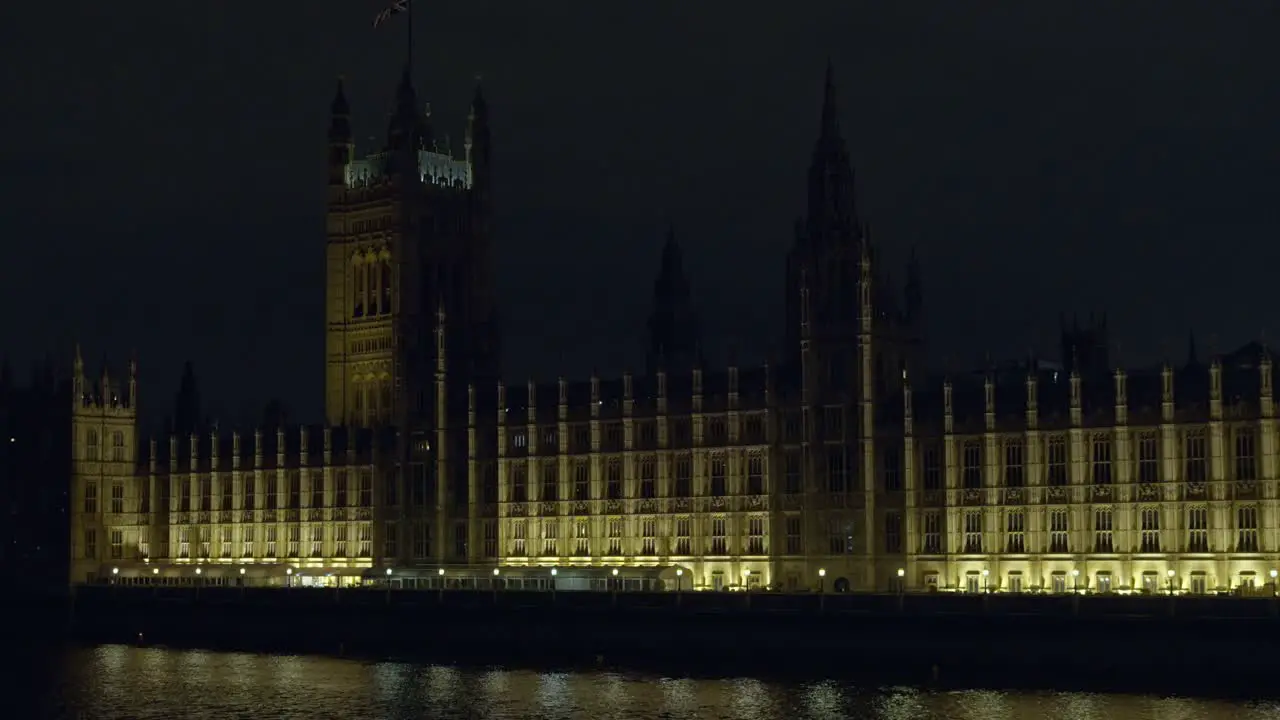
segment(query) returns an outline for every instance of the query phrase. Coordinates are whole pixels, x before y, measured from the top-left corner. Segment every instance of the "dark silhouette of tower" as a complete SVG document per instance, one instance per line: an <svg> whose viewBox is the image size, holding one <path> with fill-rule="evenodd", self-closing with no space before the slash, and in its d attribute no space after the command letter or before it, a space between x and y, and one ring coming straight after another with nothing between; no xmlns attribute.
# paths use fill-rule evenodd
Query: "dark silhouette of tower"
<svg viewBox="0 0 1280 720"><path fill-rule="evenodd" d="M653 306L648 322L648 335L647 366L650 373L660 370L685 370L700 364L700 332L698 320L692 304L689 282L684 270L681 250L675 238L674 228L670 228L663 246L658 276L654 283Z"/></svg>

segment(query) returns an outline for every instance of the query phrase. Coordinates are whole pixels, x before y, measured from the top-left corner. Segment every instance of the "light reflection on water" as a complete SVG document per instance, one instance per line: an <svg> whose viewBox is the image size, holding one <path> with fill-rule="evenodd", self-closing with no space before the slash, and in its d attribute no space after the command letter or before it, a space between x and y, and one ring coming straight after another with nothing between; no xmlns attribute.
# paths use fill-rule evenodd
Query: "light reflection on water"
<svg viewBox="0 0 1280 720"><path fill-rule="evenodd" d="M610 672L543 672L497 669L470 669L306 656L279 656L108 646L94 649L65 650L51 661L33 661L19 674L36 705L13 716L28 718L184 718L228 720L238 718L480 718L485 720L586 718L605 720L676 719L681 718L753 720L795 719L958 720L1014 720L1025 717L1059 720L1228 720L1280 719L1280 705L1273 702L1249 702L1074 693L1038 693L983 691L935 692L906 687L862 688L830 681L795 684L740 678L717 680L666 678Z"/></svg>

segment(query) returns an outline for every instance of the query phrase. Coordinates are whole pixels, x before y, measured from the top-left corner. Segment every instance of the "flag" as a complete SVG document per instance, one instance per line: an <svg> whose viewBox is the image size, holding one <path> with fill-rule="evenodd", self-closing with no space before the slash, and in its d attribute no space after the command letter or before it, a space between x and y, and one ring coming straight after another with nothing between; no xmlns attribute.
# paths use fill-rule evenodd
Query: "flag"
<svg viewBox="0 0 1280 720"><path fill-rule="evenodd" d="M391 4L376 15L373 21L373 27L376 28L386 21L393 15L408 11L408 4L410 0L392 0Z"/></svg>

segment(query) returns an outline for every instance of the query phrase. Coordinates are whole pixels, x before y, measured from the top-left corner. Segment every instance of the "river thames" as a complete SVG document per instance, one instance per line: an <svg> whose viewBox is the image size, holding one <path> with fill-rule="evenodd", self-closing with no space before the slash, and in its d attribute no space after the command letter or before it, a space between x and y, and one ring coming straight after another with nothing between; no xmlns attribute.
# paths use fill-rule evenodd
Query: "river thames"
<svg viewBox="0 0 1280 720"><path fill-rule="evenodd" d="M393 720L414 718L541 719L578 718L627 720L692 718L750 720L840 718L988 720L1023 718L1075 720L1245 720L1280 717L1280 702L1048 692L934 691L904 687L863 687L839 681L773 681L748 678L690 679L607 671L551 672L494 668L457 668L401 662L112 646L92 648L57 648L21 660L10 655L8 678L17 682L15 718L105 719L371 718Z"/></svg>

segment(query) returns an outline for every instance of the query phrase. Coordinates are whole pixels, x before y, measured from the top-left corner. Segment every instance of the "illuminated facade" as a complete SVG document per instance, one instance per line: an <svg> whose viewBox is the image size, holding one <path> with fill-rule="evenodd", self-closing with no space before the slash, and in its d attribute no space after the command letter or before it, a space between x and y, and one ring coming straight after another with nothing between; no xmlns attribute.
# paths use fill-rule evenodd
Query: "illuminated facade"
<svg viewBox="0 0 1280 720"><path fill-rule="evenodd" d="M1266 586L1280 550L1272 355L1256 344L1211 362L1136 371L1115 370L1107 361L1105 322L1064 329L1062 364L1033 362L933 380L923 376L922 289L914 258L901 288L890 287L854 205L853 178L829 75L809 177L808 207L786 260L786 351L767 366L711 369L700 358L696 317L674 237L663 248L643 373L578 381L502 383L490 268L490 147L486 104L477 93L461 160L436 143L406 76L399 89L384 152L355 161L345 98L340 87L331 112L326 289L326 426L196 433L141 444L136 437L137 372L117 388L106 375L91 389L77 357L73 415L73 582L113 576L190 582L325 583L376 579L417 586L550 587L598 587L703 589L1206 592Z"/></svg>

